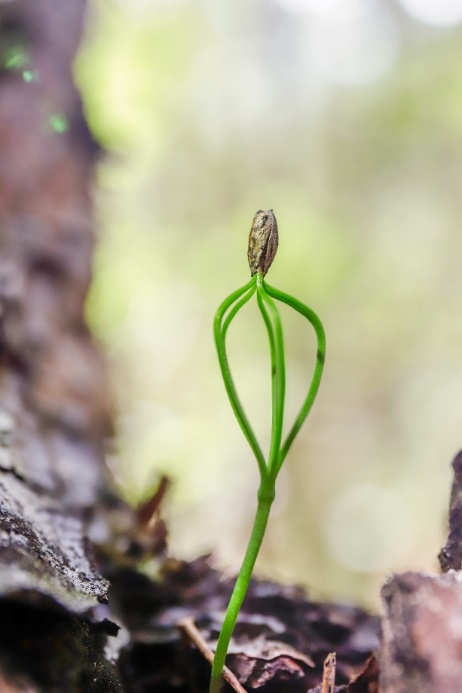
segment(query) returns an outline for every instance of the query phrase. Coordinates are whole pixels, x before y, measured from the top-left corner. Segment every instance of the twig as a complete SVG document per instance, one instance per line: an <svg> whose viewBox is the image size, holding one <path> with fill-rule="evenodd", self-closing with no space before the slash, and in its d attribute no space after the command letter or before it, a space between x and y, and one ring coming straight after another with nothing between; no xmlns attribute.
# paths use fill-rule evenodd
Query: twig
<svg viewBox="0 0 462 693"><path fill-rule="evenodd" d="M193 642L204 657L211 665L213 664L214 654L210 649L195 624L192 618L187 617L180 620L177 625L187 636L191 642ZM223 669L223 677L237 693L248 693L241 685L234 674L225 666Z"/></svg>
<svg viewBox="0 0 462 693"><path fill-rule="evenodd" d="M324 662L323 675L322 682L321 693L334 693L336 670L336 653L329 653Z"/></svg>

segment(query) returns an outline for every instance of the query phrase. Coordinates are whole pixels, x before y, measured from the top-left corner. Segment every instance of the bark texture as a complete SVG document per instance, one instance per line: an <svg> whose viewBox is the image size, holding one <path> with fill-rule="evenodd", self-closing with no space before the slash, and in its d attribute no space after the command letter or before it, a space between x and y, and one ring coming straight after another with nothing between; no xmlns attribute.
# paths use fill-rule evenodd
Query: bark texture
<svg viewBox="0 0 462 693"><path fill-rule="evenodd" d="M449 533L447 541L439 555L441 567L446 574L432 575L417 573L406 573L393 576L382 589L384 612L382 623L382 643L380 657L380 690L384 693L437 693L441 691L457 693L462 689L462 575L461 571L462 539L461 491L462 485L462 453L458 452L453 462L454 477L449 510Z"/></svg>
<svg viewBox="0 0 462 693"><path fill-rule="evenodd" d="M70 65L80 38L85 8L84 0L16 0L0 3L0 611L0 666L3 688L57 691L98 690L103 677L107 691L119 688L102 654L104 630L87 619L91 608L107 600L107 583L93 567L86 537L87 527L103 483L102 442L110 429L103 365L83 320L83 306L89 282L93 241L89 192L96 147L86 127L78 94L73 84Z"/></svg>
<svg viewBox="0 0 462 693"><path fill-rule="evenodd" d="M462 583L459 575L432 576L415 573L405 573L392 578L382 591L386 612L383 621L383 637L381 661L381 693L420 693L457 692L461 690L462 673Z"/></svg>

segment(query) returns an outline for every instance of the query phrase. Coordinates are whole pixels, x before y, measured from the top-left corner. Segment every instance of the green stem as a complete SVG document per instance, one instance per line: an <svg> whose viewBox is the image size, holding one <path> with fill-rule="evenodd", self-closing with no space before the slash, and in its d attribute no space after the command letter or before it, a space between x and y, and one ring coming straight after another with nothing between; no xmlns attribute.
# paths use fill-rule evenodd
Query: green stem
<svg viewBox="0 0 462 693"><path fill-rule="evenodd" d="M258 496L258 504L252 532L238 577L231 596L217 644L213 663L209 693L220 693L221 678L229 645L238 615L248 587L255 563L265 532L272 503L274 499L274 485L265 484L272 488L265 489L262 482Z"/></svg>

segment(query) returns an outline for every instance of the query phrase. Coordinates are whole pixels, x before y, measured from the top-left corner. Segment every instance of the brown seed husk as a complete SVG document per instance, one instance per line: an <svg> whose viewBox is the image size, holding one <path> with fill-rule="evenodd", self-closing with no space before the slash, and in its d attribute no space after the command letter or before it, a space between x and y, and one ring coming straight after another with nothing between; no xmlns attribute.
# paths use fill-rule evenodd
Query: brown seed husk
<svg viewBox="0 0 462 693"><path fill-rule="evenodd" d="M272 210L258 210L254 217L249 235L248 254L248 258L251 276L260 271L265 275L268 271L273 261L277 251L278 245L278 230L276 218Z"/></svg>

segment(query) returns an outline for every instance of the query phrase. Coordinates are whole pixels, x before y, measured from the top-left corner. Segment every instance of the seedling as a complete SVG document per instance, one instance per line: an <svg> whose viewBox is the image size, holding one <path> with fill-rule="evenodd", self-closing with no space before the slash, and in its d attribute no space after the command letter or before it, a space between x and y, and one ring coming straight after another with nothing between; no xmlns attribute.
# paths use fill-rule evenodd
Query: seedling
<svg viewBox="0 0 462 693"><path fill-rule="evenodd" d="M275 485L278 474L294 440L310 411L318 392L325 359L326 341L325 334L321 321L313 311L295 298L268 285L264 278L275 256L278 245L278 231L276 218L272 210L265 211L259 210L254 217L249 236L248 259L252 278L246 285L232 293L220 306L214 319L214 335L224 384L235 416L256 458L260 476L260 483L257 495L257 509L252 531L243 562L230 599L216 648L212 669L209 693L219 693L222 673L229 645L238 615L245 596L266 528L271 507L275 497ZM272 425L269 452L266 460L238 396L229 366L226 345L226 335L230 325L241 309L256 294L258 306L267 330L270 348L272 389ZM314 328L317 339L317 352L315 365L309 389L298 414L285 439L283 433L285 390L285 369L284 344L281 320L275 301L283 302L305 317Z"/></svg>

